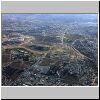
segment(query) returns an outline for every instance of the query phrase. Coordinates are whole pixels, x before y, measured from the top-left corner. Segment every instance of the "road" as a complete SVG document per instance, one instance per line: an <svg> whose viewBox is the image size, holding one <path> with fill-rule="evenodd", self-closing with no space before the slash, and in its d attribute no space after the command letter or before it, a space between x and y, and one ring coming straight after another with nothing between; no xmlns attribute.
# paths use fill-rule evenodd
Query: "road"
<svg viewBox="0 0 100 100"><path fill-rule="evenodd" d="M18 48L23 49L27 51L32 54L37 55L41 55L43 53L36 51L32 50L23 46L19 46L21 45L17 46L3 46L4 49L20 49Z"/></svg>

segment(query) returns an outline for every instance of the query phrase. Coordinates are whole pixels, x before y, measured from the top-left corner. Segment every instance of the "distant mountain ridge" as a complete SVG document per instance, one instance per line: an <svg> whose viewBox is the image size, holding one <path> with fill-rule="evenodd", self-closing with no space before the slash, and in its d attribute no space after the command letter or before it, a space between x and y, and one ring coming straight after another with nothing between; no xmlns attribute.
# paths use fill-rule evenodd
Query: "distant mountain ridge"
<svg viewBox="0 0 100 100"><path fill-rule="evenodd" d="M83 20L84 21L88 21L86 20L91 21L97 21L98 17L97 14L2 14L2 18L5 19L10 19L14 18L19 19L17 18L21 19L25 19L30 17L31 18L44 19L49 19L47 18L52 19L58 19L56 18L61 19L62 19L65 20L63 19L70 20L68 19L72 20L72 19L76 21L79 21L77 20L82 21Z"/></svg>

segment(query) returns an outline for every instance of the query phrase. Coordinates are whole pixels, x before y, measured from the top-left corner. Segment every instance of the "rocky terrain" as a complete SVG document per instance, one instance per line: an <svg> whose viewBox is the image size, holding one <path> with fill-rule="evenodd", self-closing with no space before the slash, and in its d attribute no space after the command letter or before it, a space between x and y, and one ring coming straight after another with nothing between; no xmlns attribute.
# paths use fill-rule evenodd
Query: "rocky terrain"
<svg viewBox="0 0 100 100"><path fill-rule="evenodd" d="M2 85L5 86L97 86L98 84L98 30L98 19L97 14L2 14Z"/></svg>
<svg viewBox="0 0 100 100"><path fill-rule="evenodd" d="M41 57L38 62L37 62L33 65L25 69L18 77L15 81L8 80L12 82L3 82L6 83L7 85L11 85L18 86L16 85L24 86L28 85L29 86L48 86L88 86L97 85L98 83L98 77L97 66L93 61L89 59L78 51L74 49L70 46L64 45L65 46L59 45L54 45L51 50L47 53L45 57Z"/></svg>

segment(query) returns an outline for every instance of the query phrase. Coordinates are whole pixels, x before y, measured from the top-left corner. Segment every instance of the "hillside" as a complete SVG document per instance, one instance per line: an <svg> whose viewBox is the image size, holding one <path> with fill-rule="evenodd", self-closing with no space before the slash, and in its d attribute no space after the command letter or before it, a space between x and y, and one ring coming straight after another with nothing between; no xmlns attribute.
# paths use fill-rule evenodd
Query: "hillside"
<svg viewBox="0 0 100 100"><path fill-rule="evenodd" d="M50 51L39 59L35 64L25 69L22 73L17 79L16 81L12 82L12 84L7 83L5 84L12 85L22 85L20 86L27 85L31 86L35 85L37 86L40 85L49 86L53 85L54 86L56 85L61 86L65 85L66 86L84 86L89 85L89 86L93 85L97 85L97 72L95 63L93 62L85 56L78 51L74 49L70 46L68 46L56 45L52 47Z"/></svg>

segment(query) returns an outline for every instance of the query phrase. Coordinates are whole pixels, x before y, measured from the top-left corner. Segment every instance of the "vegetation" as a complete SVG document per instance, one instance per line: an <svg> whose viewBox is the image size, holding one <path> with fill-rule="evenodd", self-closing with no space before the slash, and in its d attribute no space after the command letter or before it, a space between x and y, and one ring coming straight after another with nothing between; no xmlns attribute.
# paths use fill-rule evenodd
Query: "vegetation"
<svg viewBox="0 0 100 100"><path fill-rule="evenodd" d="M97 86L98 84L98 19L97 14L2 14L2 85L7 86L26 86L24 85L33 86Z"/></svg>

